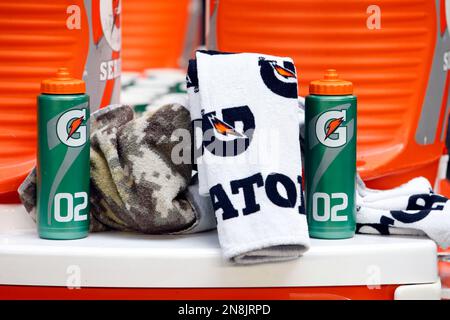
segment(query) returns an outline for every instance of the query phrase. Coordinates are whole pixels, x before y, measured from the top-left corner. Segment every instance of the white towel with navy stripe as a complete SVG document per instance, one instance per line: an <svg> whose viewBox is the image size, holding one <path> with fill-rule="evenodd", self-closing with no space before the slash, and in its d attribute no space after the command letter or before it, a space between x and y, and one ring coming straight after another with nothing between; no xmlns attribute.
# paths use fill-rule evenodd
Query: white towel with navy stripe
<svg viewBox="0 0 450 320"><path fill-rule="evenodd" d="M206 172L202 162L203 147L202 146L203 141L202 120L202 116L200 104L200 97L198 81L197 66L197 61L192 58L189 62L186 78L188 98L188 110L189 108L192 124L192 129L193 133L192 136L192 158L194 169L196 169L199 179L198 184L198 188L200 196L209 197L209 189L208 189Z"/></svg>
<svg viewBox="0 0 450 320"><path fill-rule="evenodd" d="M215 52L196 52L196 63L191 62L188 78L189 104L192 120L200 118L203 136L201 160L198 164L200 189L208 189L216 215L218 234L224 257L235 263L244 264L289 260L300 256L310 247L301 182L301 163L299 137L299 118L297 100L297 81L294 65L291 59L251 53L233 54L222 54ZM195 64L198 73L195 77Z"/></svg>
<svg viewBox="0 0 450 320"><path fill-rule="evenodd" d="M445 197L435 194L432 190L431 184L426 178L420 177L413 179L406 183L396 188L387 190L376 190L367 188L358 175L356 195L357 199L357 233L389 235L406 235L427 236L443 248L450 246L450 201ZM299 104L301 140L303 147L304 137L304 99L299 97Z"/></svg>
<svg viewBox="0 0 450 320"><path fill-rule="evenodd" d="M358 179L357 186L357 232L361 233L388 234L426 235L432 239L441 247L446 248L450 245L450 202L447 198L433 193L429 182L426 178L420 177L411 180L405 184L393 189L387 190L375 190L367 188L361 179Z"/></svg>

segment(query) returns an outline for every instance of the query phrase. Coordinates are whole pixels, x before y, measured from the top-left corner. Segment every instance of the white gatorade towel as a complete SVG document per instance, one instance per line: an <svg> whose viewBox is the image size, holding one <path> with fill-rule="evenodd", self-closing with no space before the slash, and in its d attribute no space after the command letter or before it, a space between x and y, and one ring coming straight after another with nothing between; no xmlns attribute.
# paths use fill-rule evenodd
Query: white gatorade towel
<svg viewBox="0 0 450 320"><path fill-rule="evenodd" d="M200 189L209 191L217 221L219 238L225 259L241 264L287 260L299 257L309 248L309 240L302 186L299 134L299 118L297 96L297 79L294 65L291 59L253 53L227 54L215 52L199 51L188 75L188 85L191 89L189 108L193 119L201 117L201 127L203 134L202 145L203 151L198 163Z"/></svg>

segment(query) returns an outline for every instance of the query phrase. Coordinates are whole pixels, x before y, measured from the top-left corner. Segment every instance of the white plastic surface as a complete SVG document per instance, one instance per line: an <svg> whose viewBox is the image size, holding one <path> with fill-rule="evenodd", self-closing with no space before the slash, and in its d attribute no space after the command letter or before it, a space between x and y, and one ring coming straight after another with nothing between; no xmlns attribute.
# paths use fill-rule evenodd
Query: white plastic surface
<svg viewBox="0 0 450 320"><path fill-rule="evenodd" d="M395 300L441 300L441 284L439 280L437 282L429 284L407 285L400 286L396 288L394 295Z"/></svg>
<svg viewBox="0 0 450 320"><path fill-rule="evenodd" d="M73 280L73 274L80 276L81 286L98 287L241 287L325 286L434 283L438 281L436 247L431 240L413 237L357 235L354 239L340 240L312 240L312 247L304 256L294 261L250 266L233 266L222 259L216 231L186 236L151 236L110 232L92 234L86 239L67 241L53 241L40 239L22 206L0 206L0 284L19 285L41 285L64 286Z"/></svg>
<svg viewBox="0 0 450 320"><path fill-rule="evenodd" d="M444 300L450 300L450 288L443 288L441 292L441 298Z"/></svg>

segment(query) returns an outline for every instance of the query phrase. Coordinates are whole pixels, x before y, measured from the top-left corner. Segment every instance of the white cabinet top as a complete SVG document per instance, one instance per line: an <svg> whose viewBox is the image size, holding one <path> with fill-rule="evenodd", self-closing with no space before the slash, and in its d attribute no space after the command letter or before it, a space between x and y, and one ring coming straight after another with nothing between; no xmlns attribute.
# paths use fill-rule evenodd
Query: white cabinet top
<svg viewBox="0 0 450 320"><path fill-rule="evenodd" d="M62 286L71 285L75 277L79 277L82 286L93 287L257 287L362 285L431 283L438 280L436 246L430 239L411 237L358 235L352 239L340 240L312 240L311 249L298 259L292 261L248 266L235 266L223 260L215 231L185 236L153 236L113 232L94 233L82 240L56 241L39 239L36 230L21 206L0 205L0 284L21 285L41 285Z"/></svg>

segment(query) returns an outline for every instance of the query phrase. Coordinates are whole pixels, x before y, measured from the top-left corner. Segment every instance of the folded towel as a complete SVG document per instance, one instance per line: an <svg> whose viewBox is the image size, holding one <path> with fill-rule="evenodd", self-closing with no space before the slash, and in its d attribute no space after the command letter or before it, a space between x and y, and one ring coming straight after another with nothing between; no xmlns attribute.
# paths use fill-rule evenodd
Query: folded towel
<svg viewBox="0 0 450 320"><path fill-rule="evenodd" d="M167 233L190 233L215 228L215 223L196 209L203 209L196 203L197 191L195 186L189 187L192 167L189 163L174 163L171 159L172 148L179 143L176 128L190 132L190 119L189 112L179 104L161 106L136 118L131 108L125 105L113 105L95 112L91 117L91 220L90 231L99 231L110 229L125 231L135 231L152 234ZM26 209L35 220L36 189L35 172L34 169L20 187L18 192ZM190 142L183 149L190 153Z"/></svg>
<svg viewBox="0 0 450 320"><path fill-rule="evenodd" d="M197 172L199 178L198 181L198 191L201 196L209 196L209 190L207 184L207 177L204 166L202 162L203 149L202 145L203 141L202 118L200 103L200 99L197 70L197 60L190 60L186 77L188 100L188 110L189 108L192 124L192 159L193 167Z"/></svg>
<svg viewBox="0 0 450 320"><path fill-rule="evenodd" d="M393 189L380 191L367 188L358 176L357 187L357 232L388 235L393 234L418 235L426 235L437 243L441 248L447 248L450 244L450 201L445 197L433 193L431 186L427 179L421 177L413 179L405 184Z"/></svg>
<svg viewBox="0 0 450 320"><path fill-rule="evenodd" d="M196 52L196 63L190 62L191 69L197 67L197 72L190 70L188 77L188 93L191 100L189 104L192 121L202 117L203 154L198 165L200 187L209 190L218 225L218 234L224 257L235 263L244 264L286 260L297 258L309 248L309 241L302 189L297 98L297 83L294 65L291 59L257 54L219 54L215 52ZM196 89L199 97L192 99ZM198 83L197 87L193 75L197 75Z"/></svg>

